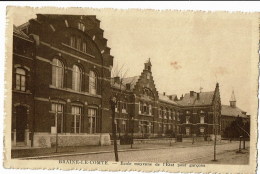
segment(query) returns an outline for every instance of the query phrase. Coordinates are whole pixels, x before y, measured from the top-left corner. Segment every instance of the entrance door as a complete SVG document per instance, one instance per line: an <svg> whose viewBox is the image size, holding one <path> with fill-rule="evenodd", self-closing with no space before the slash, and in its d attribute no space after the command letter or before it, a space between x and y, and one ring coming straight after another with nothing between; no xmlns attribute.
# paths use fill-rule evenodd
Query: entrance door
<svg viewBox="0 0 260 174"><path fill-rule="evenodd" d="M16 141L19 142L24 142L25 136L25 132L27 120L27 108L23 106L17 106L16 111Z"/></svg>

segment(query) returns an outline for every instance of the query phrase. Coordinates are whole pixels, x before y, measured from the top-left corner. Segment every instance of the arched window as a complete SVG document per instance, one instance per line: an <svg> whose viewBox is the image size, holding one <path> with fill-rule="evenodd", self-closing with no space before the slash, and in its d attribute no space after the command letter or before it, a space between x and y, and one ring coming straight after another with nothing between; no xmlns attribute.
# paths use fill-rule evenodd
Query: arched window
<svg viewBox="0 0 260 174"><path fill-rule="evenodd" d="M90 71L89 74L89 92L92 94L96 94L97 92L97 78L96 74L92 71Z"/></svg>
<svg viewBox="0 0 260 174"><path fill-rule="evenodd" d="M81 91L81 78L82 80L81 76L82 72L80 68L76 65L73 66L72 79L72 89L76 91Z"/></svg>
<svg viewBox="0 0 260 174"><path fill-rule="evenodd" d="M52 85L56 87L61 88L63 87L64 66L61 61L55 58L54 60L53 58L52 65Z"/></svg>
<svg viewBox="0 0 260 174"><path fill-rule="evenodd" d="M22 91L26 91L26 71L24 69L20 68L16 68L16 73L15 71L16 75L16 84L15 82L16 86L16 90Z"/></svg>
<svg viewBox="0 0 260 174"><path fill-rule="evenodd" d="M149 115L152 115L152 106L153 105L149 104Z"/></svg>

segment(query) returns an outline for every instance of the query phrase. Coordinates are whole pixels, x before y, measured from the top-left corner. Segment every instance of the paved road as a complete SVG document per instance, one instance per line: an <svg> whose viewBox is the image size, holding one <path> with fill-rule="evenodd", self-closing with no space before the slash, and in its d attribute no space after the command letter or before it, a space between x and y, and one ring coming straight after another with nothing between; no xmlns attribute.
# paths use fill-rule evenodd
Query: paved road
<svg viewBox="0 0 260 174"><path fill-rule="evenodd" d="M212 159L213 157L213 146L211 145L206 145L206 146L175 148L177 147L170 147L167 149L148 150L138 151L119 152L119 160L121 161L144 162L167 162L175 163L180 162L186 162L200 157L212 155ZM59 160L63 159L78 160L86 160L109 161L113 161L114 159L114 154L112 153L103 153L99 154L95 154L83 155L74 156L56 157L50 158L52 159ZM222 154L231 150L239 149L238 148L238 142L235 142L226 144L218 145L217 148L217 154Z"/></svg>

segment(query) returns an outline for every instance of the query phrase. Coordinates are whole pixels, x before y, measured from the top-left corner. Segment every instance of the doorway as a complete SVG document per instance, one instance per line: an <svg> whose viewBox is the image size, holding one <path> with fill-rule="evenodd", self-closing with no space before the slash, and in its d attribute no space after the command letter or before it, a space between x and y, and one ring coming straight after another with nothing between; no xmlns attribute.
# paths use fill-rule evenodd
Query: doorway
<svg viewBox="0 0 260 174"><path fill-rule="evenodd" d="M25 132L27 121L27 108L23 106L17 106L16 109L16 141L19 142L24 142L25 138Z"/></svg>

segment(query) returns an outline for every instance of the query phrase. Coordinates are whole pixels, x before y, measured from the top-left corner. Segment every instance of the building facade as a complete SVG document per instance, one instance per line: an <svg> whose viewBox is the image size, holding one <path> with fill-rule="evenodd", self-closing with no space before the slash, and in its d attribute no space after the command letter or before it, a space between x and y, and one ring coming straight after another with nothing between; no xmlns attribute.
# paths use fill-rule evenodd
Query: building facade
<svg viewBox="0 0 260 174"><path fill-rule="evenodd" d="M110 135L112 131L112 113L110 107L110 98L115 95L117 99L116 116L117 133L122 135L131 133L138 138L162 137L169 135L173 137L178 134L182 134L187 137L194 136L209 136L215 133L220 135L220 118L221 104L218 83L213 92L201 92L197 93L192 91L178 99L176 95L168 95L159 93L154 82L152 72L152 65L150 59L144 64L144 68L140 75L134 77L122 78L117 77L111 78L111 70L113 66L113 58L110 54L110 49L107 45L107 41L103 36L104 31L100 27L100 21L94 16L66 15L52 15L38 14L36 19L32 19L28 22L18 27L14 26L13 37L13 47L12 126L12 145L17 147L21 145L39 147L49 147L58 142L60 146L91 145L105 145L110 143Z"/></svg>
<svg viewBox="0 0 260 174"><path fill-rule="evenodd" d="M199 136L202 137L211 137L215 134L214 129L219 136L220 132L221 108L221 103L219 91L219 85L217 84L214 91L210 92L200 92L198 93L191 91L178 99L176 95L168 95L159 93L154 82L152 74L152 66L150 60L144 64L144 69L140 76L124 78L115 77L111 84L113 96L117 96L118 100L118 105L116 109L117 126L121 133L128 133L132 131L136 137L158 137L170 135L175 136L180 133L185 137Z"/></svg>
<svg viewBox="0 0 260 174"><path fill-rule="evenodd" d="M234 91L233 90L231 96L230 101L230 105L222 105L221 114L221 129L222 137L227 138L236 138L241 135L248 137L250 136L250 115L247 115L247 112L243 111L243 110L236 106L236 99ZM240 120L244 123L240 126L238 126L236 122L239 122ZM235 131L237 132L235 133L234 131L233 133L234 129L239 129ZM240 135L236 134L236 133L240 133L238 134Z"/></svg>

